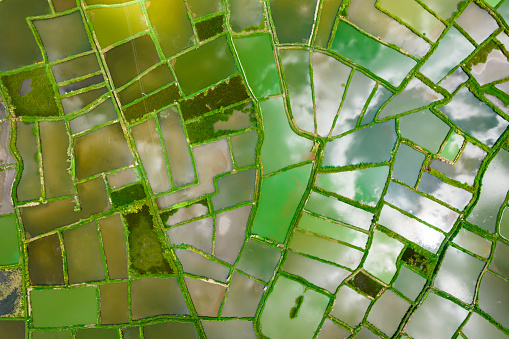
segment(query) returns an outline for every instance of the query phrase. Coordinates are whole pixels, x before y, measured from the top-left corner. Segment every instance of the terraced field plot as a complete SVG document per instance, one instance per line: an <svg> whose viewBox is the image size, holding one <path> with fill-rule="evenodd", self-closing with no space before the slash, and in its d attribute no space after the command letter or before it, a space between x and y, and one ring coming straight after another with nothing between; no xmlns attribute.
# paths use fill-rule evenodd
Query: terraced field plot
<svg viewBox="0 0 509 339"><path fill-rule="evenodd" d="M0 337L12 339L307 338L506 338L509 332L509 0L1 0L0 5L0 243Z"/></svg>

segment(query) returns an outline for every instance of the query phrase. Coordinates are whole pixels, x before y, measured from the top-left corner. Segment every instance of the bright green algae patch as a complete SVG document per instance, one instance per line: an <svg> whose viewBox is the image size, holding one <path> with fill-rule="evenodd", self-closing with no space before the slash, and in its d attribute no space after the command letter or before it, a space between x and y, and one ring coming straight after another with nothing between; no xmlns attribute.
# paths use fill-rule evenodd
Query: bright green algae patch
<svg viewBox="0 0 509 339"><path fill-rule="evenodd" d="M287 119L283 100L280 96L263 102L260 105L262 114L264 131L264 140L261 150L261 157L264 174L270 173L285 167L291 165L307 160L315 156L311 151L314 144L312 140L304 138L296 134L291 128Z"/></svg>
<svg viewBox="0 0 509 339"><path fill-rule="evenodd" d="M311 338L315 332L322 319L322 314L325 310L329 302L329 298L297 282L284 277L279 277L276 282L274 288L266 302L260 320L261 329L264 334L273 338Z"/></svg>
<svg viewBox="0 0 509 339"><path fill-rule="evenodd" d="M34 327L55 327L92 324L97 324L99 313L97 295L97 287L87 286L64 289L31 290L30 294L33 322Z"/></svg>
<svg viewBox="0 0 509 339"><path fill-rule="evenodd" d="M15 215L11 214L10 215L2 216L0 219L0 265L7 265L18 264L19 260L19 251L17 233L17 229Z"/></svg>
<svg viewBox="0 0 509 339"><path fill-rule="evenodd" d="M0 295L0 333L10 338L133 338L158 339L166 336L212 338L269 338L388 337L427 336L417 331L417 327L452 330L443 337L468 336L488 336L506 335L503 306L491 306L506 297L508 270L502 267L509 219L492 211L498 234L489 235L464 220L478 200L481 184L485 194L490 193L487 168L501 147L507 147L507 131L493 138L493 144L485 146L435 108L451 101L461 87L493 109L497 119L508 120L505 108L491 94L508 104L506 77L481 86L476 81L475 68L460 62L489 61L486 51L494 45L504 52L509 40L501 15L509 0L496 12L486 6L499 1L463 1L458 8L484 12L496 26L468 24L450 17L459 0L441 6L440 0L418 0L397 12L388 13L374 0L363 3L400 26L405 25L417 34L419 22L396 16L413 6L412 18L430 18L460 35L473 54L447 65L457 51L447 40L420 36L431 52L414 59L407 44L399 48L347 23L350 0L148 0L52 0L47 17L35 12L22 17L25 27L39 29L36 22L62 23L54 18L84 15L86 32L94 51L63 53L30 66L1 74L5 78L40 68L66 115L58 118L27 115L17 118L13 95L26 96L34 91L33 82L23 81L12 90L2 80L0 116L5 127L14 126L11 135L0 134L14 155L21 154L22 164L5 163L4 213L11 213L8 172L15 178L12 196L17 216L5 238L5 272L16 271L19 277L16 312L2 313L13 294ZM41 315L49 306L35 305L32 295L85 287L83 281L95 288L93 320L40 325ZM461 256L474 258L488 269L468 275L470 291L481 290L469 306L442 283L459 278L443 258L452 245ZM462 319L420 316L434 296L460 310ZM50 46L63 47L70 31L53 33L54 46L29 28L29 38L37 38L36 54L51 55ZM170 183L165 189L147 183L153 153ZM442 215L448 207L452 229L440 233L429 219L437 205ZM458 228L485 241L485 254L459 240ZM139 142L134 124L146 118L153 122L146 134L156 139ZM70 190L54 194L51 176L72 179ZM100 34L117 34L119 28L127 36L105 47L101 43ZM421 238L437 236L436 255L423 251ZM115 12L110 32L108 20L92 18L90 13ZM61 126L57 148L49 141L52 125ZM20 199L26 176L35 193ZM126 21L147 24L143 30L126 30ZM101 275L76 279L76 268ZM90 60L89 67L72 74L79 60ZM440 83L426 69L445 71ZM0 0L0 9L13 2L32 4L25 0ZM12 279L0 271L0 292L5 291L2 279ZM75 311L76 306L62 301L68 313ZM98 118L107 103L108 119ZM402 196L395 194L394 185L408 192ZM205 195L199 187L207 182L211 188ZM421 82L414 96L404 94ZM509 210L506 199L500 199L501 210ZM447 17L438 9L450 7L452 12ZM444 195L462 196L460 204ZM62 161L56 169L51 152ZM171 289L156 282L172 280ZM6 31L18 31L19 25L13 23ZM429 166L439 162L451 169ZM408 153L420 158L410 163ZM354 324L346 312L359 318ZM403 286L414 285L409 295ZM21 50L26 39L17 39ZM76 232L87 228L87 237ZM17 322L17 333L8 327ZM184 59L194 60L181 68ZM489 282L492 275L501 283ZM172 292L180 299L170 301ZM225 159L221 169L213 168ZM471 181L463 183L462 173ZM163 119L170 110L172 119ZM486 32L484 41L476 37Z"/></svg>
<svg viewBox="0 0 509 339"><path fill-rule="evenodd" d="M259 207L253 225L252 233L279 242L284 242L293 219L295 211L301 200L306 188L311 172L312 164L307 164L275 175L262 180Z"/></svg>
<svg viewBox="0 0 509 339"><path fill-rule="evenodd" d="M270 95L281 94L281 88L279 82L279 78L275 61L271 35L265 34L263 35L235 39L234 42L236 48L249 85L254 95L258 98L262 98Z"/></svg>
<svg viewBox="0 0 509 339"><path fill-rule="evenodd" d="M381 78L386 80L397 88L410 71L416 65L415 61L401 53L387 46L382 44L376 40L363 34L354 27L343 21L339 21L334 38L331 45L332 50L345 57L368 69Z"/></svg>

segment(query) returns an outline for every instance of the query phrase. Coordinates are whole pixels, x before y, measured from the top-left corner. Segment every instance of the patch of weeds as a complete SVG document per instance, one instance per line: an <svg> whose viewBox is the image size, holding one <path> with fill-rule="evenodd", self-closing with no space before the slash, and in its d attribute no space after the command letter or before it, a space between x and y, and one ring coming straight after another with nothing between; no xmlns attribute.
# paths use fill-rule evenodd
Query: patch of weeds
<svg viewBox="0 0 509 339"><path fill-rule="evenodd" d="M179 207L169 210L164 212L160 214L160 216L164 224L166 224L169 218L170 217L177 213L180 209ZM188 208L194 205L200 204L208 208L208 206L207 199L205 198L200 200L183 207L181 208Z"/></svg>
<svg viewBox="0 0 509 339"><path fill-rule="evenodd" d="M198 38L201 41L203 41L213 37L223 32L224 30L224 15L220 15L195 23L195 26Z"/></svg>
<svg viewBox="0 0 509 339"><path fill-rule="evenodd" d="M2 77L2 80L8 92L14 107L14 112L16 116L39 116L43 117L54 116L58 116L59 113L55 98L55 94L45 70L45 65L31 70L22 71L18 73ZM24 88L22 92L22 84ZM24 83L25 79L28 81Z"/></svg>
<svg viewBox="0 0 509 339"><path fill-rule="evenodd" d="M370 276L363 271L359 271L355 276L355 277L348 282L350 285L358 289L368 295L372 297L376 297L382 289L384 287L380 283L375 280Z"/></svg>
<svg viewBox="0 0 509 339"><path fill-rule="evenodd" d="M487 60L488 55L495 49L498 48L497 44L492 40L490 41L480 48L466 61L465 66L470 69L474 66L480 63L485 63Z"/></svg>
<svg viewBox="0 0 509 339"><path fill-rule="evenodd" d="M126 206L136 201L142 200L146 198L146 194L142 183L136 183L134 184L115 191L112 191L110 195L112 203L114 207Z"/></svg>
<svg viewBox="0 0 509 339"><path fill-rule="evenodd" d="M159 239L154 226L155 219L147 205L143 205L140 209L135 212L124 215L129 233L128 240L131 263L131 269L140 275L153 274L170 274L174 272L164 254L164 249L160 239Z"/></svg>
<svg viewBox="0 0 509 339"><path fill-rule="evenodd" d="M290 309L289 317L292 319L296 318L298 314L298 312L303 302L304 298L304 297L302 294L295 299L295 306Z"/></svg>
<svg viewBox="0 0 509 339"><path fill-rule="evenodd" d="M215 125L217 122L222 121L227 122L235 112L245 114L249 114L250 123L252 124L254 113L254 109L252 103L244 104L225 110L186 124L186 129L191 143L194 144L222 136L230 134L237 129L217 129Z"/></svg>
<svg viewBox="0 0 509 339"><path fill-rule="evenodd" d="M401 260L412 266L417 268L427 276L431 275L435 266L436 262L432 257L430 253L420 253L411 247L407 247L402 255Z"/></svg>
<svg viewBox="0 0 509 339"><path fill-rule="evenodd" d="M142 118L144 116L172 104L181 98L180 93L176 84L174 84L146 97L132 105L127 107L123 111L125 117L128 122L131 123Z"/></svg>
<svg viewBox="0 0 509 339"><path fill-rule="evenodd" d="M191 98L185 100L180 103L183 119L188 120L204 115L205 113L214 111L222 107L226 107L245 100L249 98L247 90L240 75L238 75L230 79Z"/></svg>

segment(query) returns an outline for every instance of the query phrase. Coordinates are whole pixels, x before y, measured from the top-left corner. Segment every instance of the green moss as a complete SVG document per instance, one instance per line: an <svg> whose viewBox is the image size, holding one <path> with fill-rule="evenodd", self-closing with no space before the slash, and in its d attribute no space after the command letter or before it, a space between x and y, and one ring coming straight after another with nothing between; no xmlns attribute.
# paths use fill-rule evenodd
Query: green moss
<svg viewBox="0 0 509 339"><path fill-rule="evenodd" d="M220 15L198 22L196 22L195 25L197 35L200 41L203 41L213 37L223 32L224 30L224 15Z"/></svg>
<svg viewBox="0 0 509 339"><path fill-rule="evenodd" d="M135 183L135 184L122 188L122 189L111 192L110 197L111 197L112 205L115 207L125 206L130 204L136 201L142 200L146 198L146 194L144 190L144 187L142 183Z"/></svg>
<svg viewBox="0 0 509 339"><path fill-rule="evenodd" d="M31 70L22 71L18 73L3 77L2 80L8 92L14 107L14 112L16 116L39 116L43 117L52 116L58 116L59 113L55 98L55 94L53 90L52 86L46 73L45 65ZM30 85L31 89L23 96L19 94L21 88L23 83L26 79L30 79Z"/></svg>
<svg viewBox="0 0 509 339"><path fill-rule="evenodd" d="M154 112L175 102L181 98L179 90L176 83L165 88L146 97L132 105L127 107L123 109L124 116L129 123L131 123L137 120L150 113Z"/></svg>
<svg viewBox="0 0 509 339"><path fill-rule="evenodd" d="M160 214L162 220L164 224L166 224L170 216L171 216L177 213L180 209L179 207L169 210L164 212ZM208 208L208 203L206 198L204 198L200 200L186 206L185 207L187 208L193 205L200 204Z"/></svg>
<svg viewBox="0 0 509 339"><path fill-rule="evenodd" d="M10 270L6 269L0 270L0 281L2 282L0 285L0 317L23 317L24 303L22 296L21 286L23 285L22 280L22 272L20 268Z"/></svg>
<svg viewBox="0 0 509 339"><path fill-rule="evenodd" d="M154 225L154 218L147 205L143 205L138 211L124 215L129 233L128 237L129 251L131 262L131 270L140 275L153 274L171 274L173 271L167 259L165 258L163 245L157 235Z"/></svg>
<svg viewBox="0 0 509 339"><path fill-rule="evenodd" d="M222 130L216 133L213 126L216 122L221 121L227 121L230 115L225 112L220 112L206 117L194 122L187 124L186 127L191 144L195 144L207 140L209 140L217 136L228 134L232 132L232 130Z"/></svg>
<svg viewBox="0 0 509 339"><path fill-rule="evenodd" d="M166 222L169 217L177 213L180 208L176 208L172 209L163 213L161 213L161 217L164 222Z"/></svg>
<svg viewBox="0 0 509 339"><path fill-rule="evenodd" d="M491 40L483 46L479 48L478 49L468 60L465 64L467 68L471 69L474 65L481 63L485 63L487 61L487 57L492 50L499 47L497 45L493 40Z"/></svg>
<svg viewBox="0 0 509 339"><path fill-rule="evenodd" d="M347 11L350 4L350 0L343 0L340 4L338 11L338 16L348 17L348 13Z"/></svg>
<svg viewBox="0 0 509 339"><path fill-rule="evenodd" d="M290 309L290 313L289 315L290 319L293 319L297 317L298 313L299 310L303 302L304 298L304 297L302 294L295 299L295 306Z"/></svg>
<svg viewBox="0 0 509 339"><path fill-rule="evenodd" d="M194 203L195 204L200 204L208 208L208 203L207 198L203 198L205 199L202 199Z"/></svg>
<svg viewBox="0 0 509 339"><path fill-rule="evenodd" d="M254 116L254 109L252 104L250 105L242 104L223 111L200 119L187 124L186 129L191 143L194 144L222 136L230 134L236 130L224 129L216 131L214 125L217 121L227 121L234 112L235 111L239 111L246 114L250 114L251 123Z"/></svg>
<svg viewBox="0 0 509 339"><path fill-rule="evenodd" d="M470 1L463 0L465 1L460 1L457 5L457 11L460 12L468 6L469 2Z"/></svg>
<svg viewBox="0 0 509 339"><path fill-rule="evenodd" d="M373 278L362 271L359 271L355 276L355 277L348 282L350 285L358 289L368 295L372 297L376 297L382 289L383 287L382 285L373 279Z"/></svg>
<svg viewBox="0 0 509 339"><path fill-rule="evenodd" d="M241 30L241 32L261 31L263 31L265 28L265 21L261 21L263 22L259 25L255 26L249 26Z"/></svg>
<svg viewBox="0 0 509 339"><path fill-rule="evenodd" d="M407 247L402 255L401 260L412 266L417 268L427 276L430 276L432 273L436 263L436 261L429 252L427 253L423 250L418 251L410 247Z"/></svg>
<svg viewBox="0 0 509 339"><path fill-rule="evenodd" d="M247 90L240 75L232 78L191 98L181 102L181 109L184 120L189 120L201 116L206 113L216 110L222 107L226 107L245 100L249 98Z"/></svg>

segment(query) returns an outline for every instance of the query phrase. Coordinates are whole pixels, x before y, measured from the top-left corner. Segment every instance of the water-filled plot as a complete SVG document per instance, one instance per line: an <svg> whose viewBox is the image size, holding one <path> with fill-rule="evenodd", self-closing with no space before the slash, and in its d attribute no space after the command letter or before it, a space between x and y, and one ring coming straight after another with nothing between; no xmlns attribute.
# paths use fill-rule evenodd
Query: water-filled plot
<svg viewBox="0 0 509 339"><path fill-rule="evenodd" d="M503 338L508 336L509 214L507 191L509 104L509 0L442 1L436 0L320 0L186 0L53 0L42 3L31 0L2 0L0 8L0 110L0 336L13 339L160 338L318 338Z"/></svg>

